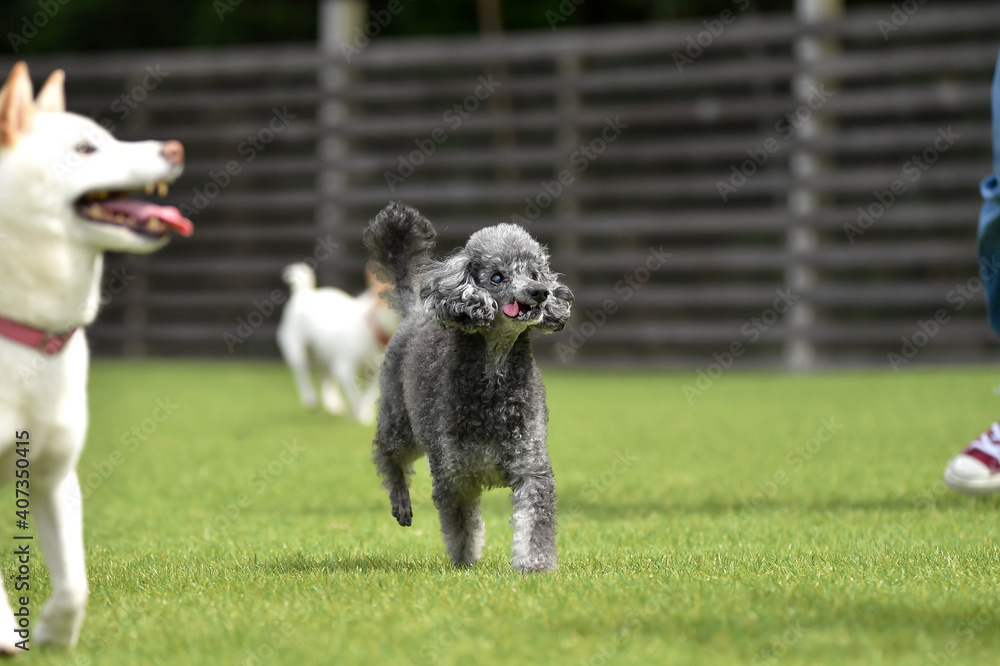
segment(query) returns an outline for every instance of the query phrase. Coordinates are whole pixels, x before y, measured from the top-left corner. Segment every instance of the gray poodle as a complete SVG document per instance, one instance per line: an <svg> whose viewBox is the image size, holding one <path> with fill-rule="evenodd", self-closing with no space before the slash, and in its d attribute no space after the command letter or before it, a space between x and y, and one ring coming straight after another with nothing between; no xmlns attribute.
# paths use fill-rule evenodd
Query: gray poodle
<svg viewBox="0 0 1000 666"><path fill-rule="evenodd" d="M529 335L533 329L547 334L561 330L569 317L574 295L550 268L547 251L520 226L504 223L474 232L463 249L438 262L430 258L437 232L416 209L392 202L369 224L363 239L384 280L396 286L391 301L405 319L389 345L381 370L381 393L373 457L390 499L393 515L401 526L410 526L413 517L408 487L415 460L426 453L433 482L432 498L438 510L446 548L455 566L472 566L482 555L486 530L479 513L482 490L505 486L513 489L512 566L522 572L557 570L555 484L546 446L547 411L544 387L533 359Z"/></svg>

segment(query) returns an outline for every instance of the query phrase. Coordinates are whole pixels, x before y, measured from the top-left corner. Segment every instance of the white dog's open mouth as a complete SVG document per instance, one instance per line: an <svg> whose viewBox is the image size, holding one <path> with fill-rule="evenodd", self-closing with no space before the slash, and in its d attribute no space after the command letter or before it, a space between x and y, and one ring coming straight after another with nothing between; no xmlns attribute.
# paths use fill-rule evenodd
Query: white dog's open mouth
<svg viewBox="0 0 1000 666"><path fill-rule="evenodd" d="M91 221L122 226L137 233L152 236L162 236L172 231L184 236L191 236L193 232L193 222L182 215L175 206L162 206L144 201L125 198L132 192L128 190L100 190L87 193L79 198L74 205L79 216ZM151 194L155 188L161 197L166 194L167 186L165 180L145 186L147 193Z"/></svg>

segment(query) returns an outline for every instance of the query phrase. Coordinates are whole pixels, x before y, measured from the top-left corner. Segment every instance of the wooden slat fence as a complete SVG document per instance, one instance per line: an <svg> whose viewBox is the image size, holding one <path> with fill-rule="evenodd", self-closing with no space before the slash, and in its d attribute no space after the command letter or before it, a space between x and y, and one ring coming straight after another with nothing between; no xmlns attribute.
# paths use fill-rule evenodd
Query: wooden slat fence
<svg viewBox="0 0 1000 666"><path fill-rule="evenodd" d="M903 22L890 8L852 12L834 22L804 26L789 15L735 14L732 20L531 32L496 38L377 39L350 58L321 54L313 45L39 57L28 63L39 80L57 65L67 70L70 107L113 125L121 138L177 138L187 145L188 168L167 199L193 213L197 234L149 257L110 256L105 307L90 336L100 355L275 356L273 336L280 308L270 304L285 264L313 256L325 282L358 291L364 259L360 238L365 222L392 198L415 204L436 223L445 252L481 226L514 219L546 243L579 299L570 331L538 339L538 355L552 364L707 368L738 342L740 366L814 367L886 362L942 310L948 319L918 351L914 363L992 361L1000 347L985 322L983 294L974 281L978 183L990 170L989 85L1000 42L1000 6L980 3L921 7ZM818 43L825 53L817 59L806 53Z"/></svg>

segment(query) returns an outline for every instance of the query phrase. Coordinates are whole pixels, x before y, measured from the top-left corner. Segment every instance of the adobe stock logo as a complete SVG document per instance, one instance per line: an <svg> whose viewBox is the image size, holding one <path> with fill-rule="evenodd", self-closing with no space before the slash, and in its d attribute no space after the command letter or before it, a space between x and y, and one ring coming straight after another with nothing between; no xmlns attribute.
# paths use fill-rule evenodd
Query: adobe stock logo
<svg viewBox="0 0 1000 666"><path fill-rule="evenodd" d="M909 189L916 182L962 137L949 126L947 128L939 127L931 144L918 154L914 154L900 167L900 177L893 180L885 190L872 192L874 200L867 205L857 207L858 216L856 224L844 223L842 227L849 242L853 245L856 237L861 236L873 226Z"/></svg>
<svg viewBox="0 0 1000 666"><path fill-rule="evenodd" d="M8 32L7 37L12 49L15 54L19 53L20 49L25 45L58 14L62 6L67 4L70 0L38 0L37 5L41 9L30 16L26 15L22 17L21 29L18 33Z"/></svg>
<svg viewBox="0 0 1000 666"><path fill-rule="evenodd" d="M727 348L721 352L712 352L713 362L704 368L697 368L696 378L693 384L683 384L682 391L689 405L693 405L696 399L710 389L719 378L735 364L736 360L745 354L749 346L756 343L762 336L796 305L801 296L792 292L790 286L782 290L777 288L774 292L776 296L769 307L763 310L760 314L745 321L740 328L740 334L747 340L734 339Z"/></svg>
<svg viewBox="0 0 1000 666"><path fill-rule="evenodd" d="M784 145L774 136L770 136L758 146L747 148L745 152L751 158L730 166L730 174L728 181L716 180L716 188L723 202L728 201L729 197L740 190L758 171L764 167L772 156L780 151ZM799 130L809 122L815 112L819 111L833 95L833 91L827 90L824 84L810 86L806 92L804 101L792 111L779 118L774 124L774 130L785 142L789 142Z"/></svg>
<svg viewBox="0 0 1000 666"><path fill-rule="evenodd" d="M555 350L563 364L570 358L607 324L610 318L620 310L619 303L615 298L606 298L600 308L585 311L588 320L576 326L569 324L564 328L569 334L567 342L556 343ZM658 249L652 246L647 249L647 255L642 263L615 283L614 288L615 293L620 295L622 301L627 301L651 279L652 275L666 265L666 260L673 256L660 245Z"/></svg>
<svg viewBox="0 0 1000 666"><path fill-rule="evenodd" d="M904 2L891 5L892 12L887 20L882 18L879 19L876 24L884 41L888 41L892 33L897 32L908 23L909 19L919 10L920 6L924 4L927 0L905 0Z"/></svg>
<svg viewBox="0 0 1000 666"><path fill-rule="evenodd" d="M391 193L395 191L397 186L401 185L437 151L438 146L445 143L449 137L449 132L442 125L433 129L427 137L414 139L413 143L417 147L406 155L401 154L397 156L398 166L396 171L385 170L382 175ZM491 73L488 77L481 76L477 78L478 84L472 93L453 105L441 115L442 122L447 124L451 131L457 131L467 119L502 85L502 81L496 81Z"/></svg>
<svg viewBox="0 0 1000 666"><path fill-rule="evenodd" d="M727 8L720 12L717 19L701 21L704 28L695 35L686 37L686 45L683 51L673 51L672 58L678 72L683 73L685 66L693 63L709 48L714 44L715 40L721 36L727 27L735 22L741 12L745 11L750 5L750 0L731 0L732 4L737 5L737 11Z"/></svg>
<svg viewBox="0 0 1000 666"><path fill-rule="evenodd" d="M509 218L512 223L526 226L535 220L560 197L563 192L576 182L578 176L587 170L592 163L607 150L608 146L619 138L624 130L630 125L621 121L617 115L613 118L605 117L605 125L601 132L590 141L582 144L570 154L569 161L573 168L562 169L554 180L541 182L541 189L534 196L524 197L525 206L521 214L513 213Z"/></svg>
<svg viewBox="0 0 1000 666"><path fill-rule="evenodd" d="M958 284L946 294L946 302L952 306L950 309L940 308L927 318L919 320L915 329L907 336L902 336L898 353L892 352L887 353L887 360L895 373L903 366L909 364L923 348L927 346L942 329L953 320L951 311L959 312L969 303L980 296L987 282L995 278L1000 268L1000 264L990 259L985 259L980 262L980 276L975 276L963 283Z"/></svg>

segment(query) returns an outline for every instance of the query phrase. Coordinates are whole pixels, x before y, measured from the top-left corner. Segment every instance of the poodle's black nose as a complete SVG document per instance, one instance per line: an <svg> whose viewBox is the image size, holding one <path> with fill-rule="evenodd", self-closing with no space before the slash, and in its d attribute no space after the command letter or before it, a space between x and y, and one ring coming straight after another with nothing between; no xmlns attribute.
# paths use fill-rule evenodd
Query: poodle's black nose
<svg viewBox="0 0 1000 666"><path fill-rule="evenodd" d="M535 300L536 304L540 304L546 300L551 293L549 289L540 284L539 285L530 287L527 293Z"/></svg>

